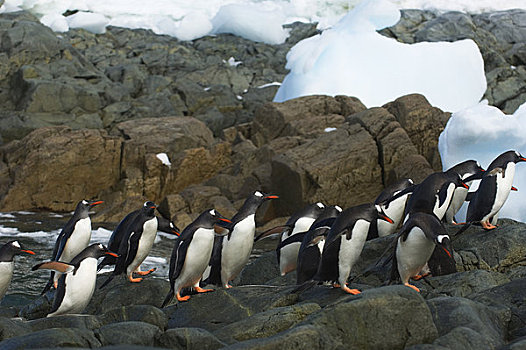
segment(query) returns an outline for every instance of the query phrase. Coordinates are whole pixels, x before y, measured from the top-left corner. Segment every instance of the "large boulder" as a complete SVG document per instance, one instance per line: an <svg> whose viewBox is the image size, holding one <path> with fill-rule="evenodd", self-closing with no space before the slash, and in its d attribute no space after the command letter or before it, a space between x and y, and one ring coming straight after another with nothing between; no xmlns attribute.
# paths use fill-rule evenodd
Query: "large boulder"
<svg viewBox="0 0 526 350"><path fill-rule="evenodd" d="M169 329L160 336L157 343L164 348L167 348L181 350L213 350L223 348L226 344L222 342L209 332L200 328L188 328L180 327L182 328Z"/></svg>
<svg viewBox="0 0 526 350"><path fill-rule="evenodd" d="M34 349L50 347L81 347L85 348L100 347L101 343L97 338L92 331L85 329L51 328L12 338L0 342L0 348L7 350L30 349Z"/></svg>

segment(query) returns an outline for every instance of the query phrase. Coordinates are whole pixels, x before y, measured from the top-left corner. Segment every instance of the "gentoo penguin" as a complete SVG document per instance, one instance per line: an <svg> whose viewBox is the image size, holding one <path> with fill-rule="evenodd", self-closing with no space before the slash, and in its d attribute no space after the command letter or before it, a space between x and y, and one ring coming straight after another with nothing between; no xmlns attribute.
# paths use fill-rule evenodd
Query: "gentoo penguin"
<svg viewBox="0 0 526 350"><path fill-rule="evenodd" d="M34 266L31 270L44 269L51 269L61 273L54 299L51 311L47 317L65 314L79 313L83 311L88 304L93 294L95 289L97 270L97 259L105 255L117 256L117 254L109 251L101 244L92 244L83 250L68 263L56 261L45 262Z"/></svg>
<svg viewBox="0 0 526 350"><path fill-rule="evenodd" d="M140 270L140 266L149 253L153 245L157 233L158 221L154 213L156 206L152 201L146 201L139 213L129 225L128 232L123 236L119 247L117 260L113 272L109 275L107 280L102 284L100 288L105 286L116 276L120 274L125 273L130 282L141 282L142 278L134 278L132 273L136 273L142 276L147 275L155 271L155 267L145 272Z"/></svg>
<svg viewBox="0 0 526 350"><path fill-rule="evenodd" d="M511 190L515 172L515 164L526 160L521 154L515 151L507 151L498 156L488 167L480 182L479 187L472 197L469 203L466 218L466 223L469 224L479 222L485 230L489 230L497 227L490 222L498 213L504 204ZM467 224L459 233L469 226Z"/></svg>
<svg viewBox="0 0 526 350"><path fill-rule="evenodd" d="M383 237L395 232L402 219L407 201L412 192L410 189L415 187L412 179L402 179L385 188L376 199L374 203L380 206L385 214L392 219L393 224L379 218L376 223L376 236ZM401 196L395 196L400 192Z"/></svg>
<svg viewBox="0 0 526 350"><path fill-rule="evenodd" d="M336 219L328 232L318 270L312 281L307 281L302 285L297 288L294 292L302 291L318 282L333 282L335 287L339 287L348 293L355 294L361 293L356 289L350 289L347 285L347 280L353 266L357 261L361 253L370 228L371 222L380 218L387 221L393 221L383 213L380 206L372 204L364 204L344 210Z"/></svg>
<svg viewBox="0 0 526 350"><path fill-rule="evenodd" d="M403 284L419 292L419 289L409 283L409 279L418 275L418 274L427 263L433 252L436 246L442 248L452 260L453 257L450 245L450 240L444 227L439 219L434 215L421 212L415 212L410 215L408 219L404 224L397 237L395 252L392 267L391 280L395 280L399 276Z"/></svg>
<svg viewBox="0 0 526 350"><path fill-rule="evenodd" d="M317 203L311 204L294 213L283 226L279 226L264 232L257 237L256 240L273 233L281 232L280 237L280 242L284 241L288 238L300 232L306 232L312 224L325 208L324 204L318 201ZM282 276L296 269L298 252L301 244L301 240L297 242L292 242L283 246L279 244L276 250L278 263L280 269L280 273Z"/></svg>
<svg viewBox="0 0 526 350"><path fill-rule="evenodd" d="M118 251L123 238L125 236L129 233L130 225L136 217L140 215L141 208L130 213L124 217L112 233L112 234L108 242L108 249L111 251ZM157 230L178 236L179 236L179 229L169 220L163 217L156 217L158 222ZM114 265L117 260L114 256L106 255L98 265L99 272L104 266L109 265ZM146 205L147 201L143 206Z"/></svg>
<svg viewBox="0 0 526 350"><path fill-rule="evenodd" d="M461 179L458 173L454 172L438 172L430 175L415 187L406 205L405 216L404 222L410 214L417 212L434 213L441 221L444 216L449 206L456 188L459 187L469 188Z"/></svg>
<svg viewBox="0 0 526 350"><path fill-rule="evenodd" d="M299 233L292 236L280 243L282 244L286 244L288 240L302 238L300 247L298 253L296 273L297 273L297 284L299 285L313 278L317 271L324 245L326 236L332 225L342 210L339 206L335 205L333 206L327 206L324 210L311 226L306 233Z"/></svg>
<svg viewBox="0 0 526 350"><path fill-rule="evenodd" d="M180 292L183 288L192 287L199 293L212 291L208 289L203 289L198 286L199 281L208 265L212 253L216 228L216 224L222 221L228 223L231 221L221 216L216 210L212 209L204 212L183 230L180 237L177 239L171 255L169 272L170 286L170 290L163 303L162 307L166 306L172 299L175 295L178 301L185 301L189 299L189 295L181 297Z"/></svg>
<svg viewBox="0 0 526 350"><path fill-rule="evenodd" d="M0 300L4 297L9 286L13 275L14 267L14 256L23 253L25 253L33 255L36 254L32 251L24 248L20 242L16 240L12 240L0 247Z"/></svg>
<svg viewBox="0 0 526 350"><path fill-rule="evenodd" d="M258 191L256 191L248 197L240 209L231 220L231 222L221 226L228 230L227 236L216 236L214 242L214 247L208 268L203 275L203 284L221 285L226 288L231 288L229 282L236 278L248 261L253 248L255 229L256 231L255 215L257 210L264 201L278 198L278 196L264 194Z"/></svg>
<svg viewBox="0 0 526 350"><path fill-rule="evenodd" d="M67 263L88 246L91 238L91 221L89 216L89 212L91 208L99 204L103 203L103 201L94 201L82 200L77 205L74 213L70 220L65 225L57 238L51 259L54 261L59 261ZM52 271L48 282L41 294L43 295L46 292L53 286L56 288L60 274Z"/></svg>
<svg viewBox="0 0 526 350"><path fill-rule="evenodd" d="M446 172L454 172L458 173L461 178L466 184L469 188L474 180L475 180L474 175L479 175L476 177L481 178L484 170L477 161L473 160L467 160L456 165L447 170ZM468 194L468 190L463 187L457 187L454 192L453 197L449 206L446 212L444 219L446 223L457 224L454 217L461 207L466 199Z"/></svg>

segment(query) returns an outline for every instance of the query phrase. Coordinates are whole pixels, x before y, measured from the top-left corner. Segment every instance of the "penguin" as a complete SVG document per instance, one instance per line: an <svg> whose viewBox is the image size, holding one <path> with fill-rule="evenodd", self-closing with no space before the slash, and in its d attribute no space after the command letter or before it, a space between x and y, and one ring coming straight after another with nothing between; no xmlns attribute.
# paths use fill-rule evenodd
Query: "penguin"
<svg viewBox="0 0 526 350"><path fill-rule="evenodd" d="M80 313L85 309L91 299L95 289L97 270L97 259L105 255L118 256L101 244L92 244L83 250L68 263L57 261L51 261L38 264L32 267L33 271L41 269L50 269L61 273L51 310L47 317L57 316L58 315Z"/></svg>
<svg viewBox="0 0 526 350"><path fill-rule="evenodd" d="M411 214L406 222L405 222L397 236L391 273L391 281L397 280L399 276L403 284L419 292L419 289L409 283L409 279L415 277L426 265L436 247L443 249L449 258L453 259L450 239L442 223L435 215L421 212L416 212Z"/></svg>
<svg viewBox="0 0 526 350"><path fill-rule="evenodd" d="M415 212L424 212L429 214L434 213L441 221L444 216L452 200L454 192L457 187L469 188L461 179L458 173L454 172L438 172L430 175L415 187L411 195L406 204L405 217L404 221L407 220L409 215Z"/></svg>
<svg viewBox="0 0 526 350"><path fill-rule="evenodd" d="M456 172L466 184L469 188L471 186L473 181L481 178L485 170L481 166L478 161L472 160L467 160L450 168L445 172ZM454 192L453 197L444 217L444 222L452 224L458 224L455 220L455 216L465 201L469 191L463 187L457 187Z"/></svg>
<svg viewBox="0 0 526 350"><path fill-rule="evenodd" d="M0 247L0 300L4 297L7 291L11 281L13 275L14 267L14 257L19 254L24 253L33 255L36 254L32 251L24 248L20 242L16 240L11 240Z"/></svg>
<svg viewBox="0 0 526 350"><path fill-rule="evenodd" d="M261 233L256 239L257 240L262 238L270 234L280 232L280 241L276 250L278 263L281 276L282 276L296 269L297 259L298 252L301 244L301 240L284 245L280 245L283 241L299 232L307 232L311 225L322 212L325 208L324 204L318 201L317 203L311 204L294 213L283 226L279 226Z"/></svg>
<svg viewBox="0 0 526 350"><path fill-rule="evenodd" d="M382 237L386 236L395 232L401 222L408 199L414 188L414 182L410 179L406 179L404 178L387 187L379 194L374 203L380 206L385 214L392 219L393 224L379 218L376 223L376 227L371 230L373 233L371 238ZM401 196L395 196L400 192Z"/></svg>
<svg viewBox="0 0 526 350"><path fill-rule="evenodd" d="M99 204L103 203L103 201L95 200L91 201L85 200L81 200L77 205L73 215L63 228L56 240L51 260L67 263L88 246L91 238L91 221L89 215L90 209ZM48 291L52 286L57 287L58 278L60 277L60 273L52 271L48 282L41 293L41 296Z"/></svg>
<svg viewBox="0 0 526 350"><path fill-rule="evenodd" d="M133 220L141 213L141 208L130 213L124 217L112 233L108 242L108 249L111 251L118 251L123 238L129 231L130 224L134 221ZM156 217L158 222L157 230L160 231L178 236L180 230L169 220L163 217ZM117 260L114 256L106 255L98 265L98 272L105 266L110 265L115 265ZM143 206L146 205L147 201Z"/></svg>
<svg viewBox="0 0 526 350"><path fill-rule="evenodd" d="M327 235L323 249L319 266L315 276L312 281L307 281L292 292L300 292L320 282L332 282L334 287L339 287L344 291L351 294L358 294L361 292L356 289L350 289L347 285L347 280L353 266L357 261L361 253L369 231L371 223L379 218L391 222L392 220L383 213L380 206L373 204L363 204L345 210L338 216L332 225Z"/></svg>
<svg viewBox="0 0 526 350"><path fill-rule="evenodd" d="M278 196L264 194L259 191L256 191L248 197L240 209L234 216L228 224L222 226L228 230L227 236L216 236L214 242L214 247L209 265L203 276L203 284L210 284L222 286L226 288L231 288L229 282L236 278L247 263L251 254L256 230L255 215L257 210L264 201L280 198Z"/></svg>
<svg viewBox="0 0 526 350"><path fill-rule="evenodd" d="M287 244L288 240L302 237L297 260L297 284L299 285L313 278L317 271L324 245L326 236L332 225L342 210L339 206L336 205L332 206L327 206L317 219L313 223L306 233L299 233L290 237L282 242L280 244Z"/></svg>
<svg viewBox="0 0 526 350"><path fill-rule="evenodd" d="M106 281L102 284L100 288L105 286L116 276L125 273L129 281L133 283L142 281L141 277L134 278L132 273L136 273L142 276L148 275L156 270L155 268L145 271L140 271L140 265L148 255L153 245L157 233L158 221L154 213L156 206L152 201L146 201L139 213L129 225L128 232L123 236L119 247L117 260L113 271L108 277Z"/></svg>
<svg viewBox="0 0 526 350"><path fill-rule="evenodd" d="M209 263L213 249L216 227L219 222L223 222L230 223L231 221L223 217L214 209L210 209L205 211L183 230L180 237L176 241L171 255L169 272L170 290L165 299L161 307L165 306L172 300L175 294L178 301L186 301L190 298L189 294L183 297L179 294L183 288L192 287L199 293L208 292L213 290L200 288L198 284Z"/></svg>
<svg viewBox="0 0 526 350"><path fill-rule="evenodd" d="M473 195L469 202L466 218L466 224L457 234L462 232L473 223L480 223L484 229L489 230L496 228L496 217L507 199L509 194L513 187L512 185L514 177L516 163L521 162L526 160L519 152L511 150L503 153L493 160L482 177L478 189Z"/></svg>

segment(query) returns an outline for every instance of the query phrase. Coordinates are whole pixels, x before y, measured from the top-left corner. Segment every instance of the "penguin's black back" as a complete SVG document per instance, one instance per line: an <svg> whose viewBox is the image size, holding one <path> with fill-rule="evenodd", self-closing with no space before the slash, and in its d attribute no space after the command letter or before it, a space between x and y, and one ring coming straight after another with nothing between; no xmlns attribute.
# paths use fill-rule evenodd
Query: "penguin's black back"
<svg viewBox="0 0 526 350"><path fill-rule="evenodd" d="M409 179L405 178L404 178L397 181L384 189L378 196L373 203L381 205L389 201L396 193L406 189L413 185L413 181Z"/></svg>
<svg viewBox="0 0 526 350"><path fill-rule="evenodd" d="M466 222L471 223L481 221L483 217L489 214L496 198L497 188L497 176L491 174L497 170L493 169L491 172L487 172L483 177L476 192L473 195L469 203L466 216Z"/></svg>

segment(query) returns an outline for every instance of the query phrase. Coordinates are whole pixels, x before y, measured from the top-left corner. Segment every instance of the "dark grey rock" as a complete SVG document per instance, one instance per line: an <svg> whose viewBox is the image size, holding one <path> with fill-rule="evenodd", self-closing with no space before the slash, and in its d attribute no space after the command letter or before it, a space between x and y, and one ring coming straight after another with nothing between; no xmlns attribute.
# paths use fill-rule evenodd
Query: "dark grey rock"
<svg viewBox="0 0 526 350"><path fill-rule="evenodd" d="M441 297L428 300L428 304L435 324L437 328L439 336L445 336L451 332L456 333L455 329L462 327L468 328L478 333L481 341L486 344L487 348L495 349L504 344L507 336L507 327L511 314L509 310L498 308L492 308L485 305L468 299L457 297ZM437 344L444 345L442 342L437 340ZM461 334L466 333L462 331Z"/></svg>
<svg viewBox="0 0 526 350"><path fill-rule="evenodd" d="M24 335L31 332L31 329L26 323L19 319L11 318L0 317L0 340L4 340L10 338Z"/></svg>
<svg viewBox="0 0 526 350"><path fill-rule="evenodd" d="M148 323L156 326L163 330L166 328L168 320L166 315L158 308L150 305L133 305L129 306L125 306L114 308L104 312L103 314L97 317L103 325L117 322L132 321L138 321Z"/></svg>
<svg viewBox="0 0 526 350"><path fill-rule="evenodd" d="M301 321L310 314L317 312L321 309L319 305L315 303L301 303L301 304L276 308L271 309L254 315L245 319L232 323L215 331L213 334L226 343L231 344L238 341L243 341L256 338L267 338L292 327Z"/></svg>
<svg viewBox="0 0 526 350"><path fill-rule="evenodd" d="M52 328L31 333L11 338L0 342L0 348L4 350L33 349L49 347L73 347L77 348L82 347L89 348L102 346L101 344L92 331L84 329Z"/></svg>
<svg viewBox="0 0 526 350"><path fill-rule="evenodd" d="M102 327L96 332L103 345L120 345L127 344L138 345L153 346L157 337L163 332L156 326L148 323L135 321L129 321L127 322L122 322L109 324Z"/></svg>
<svg viewBox="0 0 526 350"><path fill-rule="evenodd" d="M29 321L26 323L33 331L37 331L52 328L78 328L91 330L99 328L103 325L96 316L90 315L60 315L58 316L41 318Z"/></svg>
<svg viewBox="0 0 526 350"><path fill-rule="evenodd" d="M222 342L209 332L200 328L178 328L174 329L169 329L160 336L157 344L163 347L172 349L201 350L212 350L224 347L226 344Z"/></svg>
<svg viewBox="0 0 526 350"><path fill-rule="evenodd" d="M455 328L450 332L434 341L433 344L452 350L461 350L491 349L495 349L491 345L486 343L486 338L481 334L468 327L464 327L460 326Z"/></svg>
<svg viewBox="0 0 526 350"><path fill-rule="evenodd" d="M278 349L285 350L308 349L327 349L322 340L322 334L320 334L320 330L313 326L309 325L302 325L268 338L260 339L254 339L236 343L224 348L230 350L240 350L244 349L257 350L269 350Z"/></svg>

